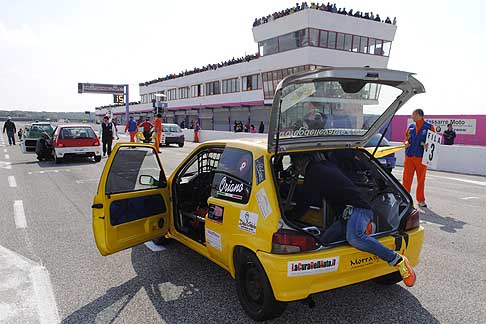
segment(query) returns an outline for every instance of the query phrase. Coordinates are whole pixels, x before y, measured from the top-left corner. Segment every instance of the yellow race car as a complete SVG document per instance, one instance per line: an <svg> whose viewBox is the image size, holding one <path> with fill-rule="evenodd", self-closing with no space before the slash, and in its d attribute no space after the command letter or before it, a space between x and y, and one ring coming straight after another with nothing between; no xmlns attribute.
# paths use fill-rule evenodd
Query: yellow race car
<svg viewBox="0 0 486 324"><path fill-rule="evenodd" d="M424 236L412 198L395 178L385 170L375 156L363 147L372 136L388 124L397 110L415 94L425 92L422 84L407 72L367 68L327 68L294 75L283 80L278 87L271 110L271 120L267 141L249 139L205 142L192 151L167 179L160 158L151 145L132 143L117 144L105 165L93 204L93 230L97 246L102 255L108 255L160 237L172 238L211 260L229 272L236 281L237 292L243 309L252 319L261 320L277 317L285 310L286 302L306 299L313 294L372 279L380 284L394 284L402 279L396 269L377 257L350 246L344 236L327 243L322 240L322 234L342 217L344 206L334 205L323 199L311 202L304 214L296 213L296 207L306 179L292 168L292 156L303 154L330 161L359 188L360 195L372 206L374 230L370 234L385 246L407 257L413 267L418 264ZM377 154L390 154L378 149Z"/></svg>

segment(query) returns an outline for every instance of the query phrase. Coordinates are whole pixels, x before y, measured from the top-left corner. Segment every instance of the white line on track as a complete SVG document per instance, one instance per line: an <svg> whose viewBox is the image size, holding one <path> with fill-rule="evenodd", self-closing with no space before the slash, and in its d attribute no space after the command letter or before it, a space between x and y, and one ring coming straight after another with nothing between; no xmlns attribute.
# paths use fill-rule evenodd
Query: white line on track
<svg viewBox="0 0 486 324"><path fill-rule="evenodd" d="M63 172L69 172L72 170L68 169L60 169L58 170L50 170L34 171L28 172L29 175L36 174L53 173L58 173L62 171Z"/></svg>
<svg viewBox="0 0 486 324"><path fill-rule="evenodd" d="M48 271L43 267L39 266L31 269L31 276L33 284L37 305L38 314L40 318L40 323L45 324L56 323L60 323L59 315L55 298L53 290Z"/></svg>
<svg viewBox="0 0 486 324"><path fill-rule="evenodd" d="M471 196L472 197L466 197L460 199L465 200L479 199L479 197Z"/></svg>
<svg viewBox="0 0 486 324"><path fill-rule="evenodd" d="M144 243L144 245L152 251L155 252L163 251L167 249L164 246L155 244L153 241L149 241Z"/></svg>
<svg viewBox="0 0 486 324"><path fill-rule="evenodd" d="M48 271L44 266L38 264L27 258L4 247L0 246L0 265L9 270L0 269L3 270L2 277L5 281L1 283L12 292L13 300L9 303L1 305L13 310L14 316L13 321L8 320L13 318L8 313L4 314L0 313L0 322L4 323L5 319L9 323L21 323L22 321L29 322L32 318L32 312L37 312L39 323L44 324L55 324L60 323L59 314L51 282Z"/></svg>
<svg viewBox="0 0 486 324"><path fill-rule="evenodd" d="M77 185L78 184L81 184L89 182L92 182L99 181L99 178L94 178L96 179L90 179L80 180L76 180Z"/></svg>
<svg viewBox="0 0 486 324"><path fill-rule="evenodd" d="M26 228L27 226L23 204L23 200L15 200L13 205L14 211L14 215L15 223L17 228Z"/></svg>
<svg viewBox="0 0 486 324"><path fill-rule="evenodd" d="M9 187L14 188L12 187L17 187L16 181L14 176L8 176L8 179Z"/></svg>
<svg viewBox="0 0 486 324"><path fill-rule="evenodd" d="M486 182L476 181L474 180L464 179L453 177L442 176L434 175L427 175L427 177L437 178L441 178L451 180L473 184L482 186L486 186Z"/></svg>
<svg viewBox="0 0 486 324"><path fill-rule="evenodd" d="M4 151L2 152L7 153L7 149L6 148L2 150Z"/></svg>
<svg viewBox="0 0 486 324"><path fill-rule="evenodd" d="M10 163L11 162L8 162L0 161L0 168L8 169L12 169L12 167Z"/></svg>
<svg viewBox="0 0 486 324"><path fill-rule="evenodd" d="M10 156L7 154L5 154L5 159L10 159Z"/></svg>

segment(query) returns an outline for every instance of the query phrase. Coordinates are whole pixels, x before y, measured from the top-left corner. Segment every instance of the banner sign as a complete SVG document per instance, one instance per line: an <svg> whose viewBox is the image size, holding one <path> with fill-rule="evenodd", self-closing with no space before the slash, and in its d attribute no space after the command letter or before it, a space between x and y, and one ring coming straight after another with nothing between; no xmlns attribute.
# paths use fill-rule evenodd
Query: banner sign
<svg viewBox="0 0 486 324"><path fill-rule="evenodd" d="M453 118L449 119L445 118L435 118L431 119L425 118L425 120L435 126L437 133L442 133L446 130L449 123L452 124L453 129L457 135L476 135L476 119L469 119ZM413 121L410 117L407 121L407 125L410 125Z"/></svg>
<svg viewBox="0 0 486 324"><path fill-rule="evenodd" d="M123 85L106 84L88 83L78 83L78 93L92 93L113 94L124 94L125 86Z"/></svg>

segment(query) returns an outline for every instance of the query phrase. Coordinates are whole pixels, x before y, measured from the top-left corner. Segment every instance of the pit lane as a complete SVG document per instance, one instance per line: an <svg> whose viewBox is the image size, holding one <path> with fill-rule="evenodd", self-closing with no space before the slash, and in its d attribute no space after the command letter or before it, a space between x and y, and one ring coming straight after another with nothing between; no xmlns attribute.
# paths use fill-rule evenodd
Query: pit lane
<svg viewBox="0 0 486 324"><path fill-rule="evenodd" d="M105 159L98 163L82 160L57 165L49 162L37 162L34 155L23 155L18 145L10 147L5 136L0 157L0 187L2 191L0 225L3 230L0 239L0 245L45 267L49 274L61 323L130 323L141 322L164 323L241 323L252 322L241 309L236 293L234 280L221 268L178 243L173 241L165 250L155 252L143 245L106 257L101 257L94 243L91 226L91 203ZM416 285L410 289L401 284L385 288L372 283L364 283L314 295L316 307L311 309L300 302L291 303L283 315L274 322L281 323L408 323L478 323L486 321L486 270L486 240L485 236L486 178L480 177L429 171L426 186L426 193L429 209L422 209L421 218L426 234L420 265L416 269L418 277ZM163 147L161 156L166 172L171 172L196 144L186 142L185 148ZM26 222L25 228L17 228L14 215L14 203L21 200ZM7 303L5 296L5 290L0 289L0 301ZM9 177L15 177L16 187L9 187ZM15 318L7 318L5 323L16 323ZM401 168L396 168L394 174L400 178ZM25 310L35 312L35 306ZM30 316L32 323L36 322L35 316ZM9 271L0 265L0 271Z"/></svg>

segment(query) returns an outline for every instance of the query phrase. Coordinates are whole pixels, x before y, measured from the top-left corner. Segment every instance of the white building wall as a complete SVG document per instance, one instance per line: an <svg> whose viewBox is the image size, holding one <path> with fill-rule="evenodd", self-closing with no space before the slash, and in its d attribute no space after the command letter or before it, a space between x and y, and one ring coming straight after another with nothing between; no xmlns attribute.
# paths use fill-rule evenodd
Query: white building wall
<svg viewBox="0 0 486 324"><path fill-rule="evenodd" d="M390 41L394 40L396 29L396 25L382 23L360 18L337 14L319 10L307 9L278 19L265 24L260 25L253 28L253 34L255 42L258 42L308 27L326 30L335 31L352 34L371 37Z"/></svg>

